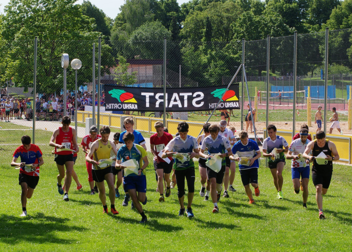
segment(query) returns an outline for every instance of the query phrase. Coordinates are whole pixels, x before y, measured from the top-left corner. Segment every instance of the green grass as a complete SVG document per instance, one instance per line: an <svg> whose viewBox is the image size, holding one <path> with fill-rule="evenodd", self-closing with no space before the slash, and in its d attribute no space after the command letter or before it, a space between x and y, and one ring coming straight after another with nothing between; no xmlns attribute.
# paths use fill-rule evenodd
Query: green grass
<svg viewBox="0 0 352 252"><path fill-rule="evenodd" d="M324 198L324 208L327 220L318 220L318 213L315 201L315 190L310 180L309 187L308 210L303 209L301 205L301 196L293 193L290 169L287 164L284 170L284 200L277 200L269 169L262 166L259 170L259 181L261 192L254 205L249 205L237 170L235 182L236 193L230 193L230 199L221 198L219 205L220 214L212 214L212 201L204 202L197 192L200 188L199 174L196 169L196 190L193 207L195 218L191 220L184 217L177 216L179 208L176 189L172 190L171 196L163 203L158 202L158 195L155 191L156 185L153 167L149 165L147 169L147 188L148 204L144 208L149 222L146 226L139 225L140 215L128 207L122 207L122 197L116 200L116 207L120 214L116 216L102 214L101 204L98 195L89 195L87 176L83 153L79 153L75 170L83 186L83 191L76 191L74 182L70 192L70 201L65 203L57 192L56 181L57 169L53 160L52 149L46 145L41 145L45 164L41 167L40 180L33 197L28 202L27 206L29 217L21 219L20 190L18 183L18 171L10 167L12 153L17 146L2 145L1 150L2 161L0 165L3 204L0 205L0 245L3 251L180 251L337 251L349 251L352 232L352 196L350 192L352 188L352 170L348 166L335 165L331 186L328 193ZM21 133L12 136L14 131L0 131L0 139L7 138L19 145ZM38 141L48 143L50 132L41 132Z"/></svg>

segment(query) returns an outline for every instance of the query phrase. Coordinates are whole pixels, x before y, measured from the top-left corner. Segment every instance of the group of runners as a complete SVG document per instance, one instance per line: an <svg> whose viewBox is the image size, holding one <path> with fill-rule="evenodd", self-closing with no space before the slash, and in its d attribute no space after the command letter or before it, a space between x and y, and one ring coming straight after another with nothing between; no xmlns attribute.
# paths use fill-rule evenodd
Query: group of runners
<svg viewBox="0 0 352 252"><path fill-rule="evenodd" d="M199 194L206 202L210 196L213 203L212 213L219 213L219 203L222 191L225 198L229 198L229 191L237 191L233 186L237 161L242 182L250 204L255 202L250 184L254 189L254 196L260 196L258 177L259 159L262 154L256 141L250 139L246 131L240 131L238 142L233 131L227 128L227 122L223 120L218 124L205 123L203 127L204 134L200 135L197 139L189 134L189 125L185 122L180 122L177 128L178 132L175 137L168 133L160 121L154 124L156 133L150 137L150 145L157 182L157 190L160 194L159 202L163 202L171 193L171 189L177 185L177 193L180 207L179 216L186 215L190 218L194 217L192 206L195 189L195 158L199 158L199 170L201 186ZM82 139L81 146L85 156L90 191L92 195L98 193L103 206L103 212L108 213L104 181L108 184L111 214L119 214L115 207L115 198L121 197L119 190L122 184L125 195L122 205L127 207L131 199L131 208L137 210L142 217L141 223L147 222L147 217L144 212L142 205L147 205L147 183L145 170L149 164L146 148L146 142L141 133L133 129L134 123L133 118L129 117L124 120L124 131L113 135L113 141L109 140L111 132L109 127L105 126L101 127L99 133L96 126L91 126L89 134ZM312 141L308 132L308 126L303 125L289 147L284 138L276 134L276 127L270 124L267 128L268 137L263 142L263 156L267 157L277 194L278 199L283 199L283 178L282 174L286 159L293 159L291 164L293 187L296 194L300 193L300 186L303 193L303 207L307 208L308 184L310 173L310 165L312 161L312 178L316 191L316 199L319 211L319 218L324 219L322 203L322 195L326 194L330 184L333 168L333 162L340 159L334 143L326 139L324 131L318 131L316 135L317 140ZM82 187L74 170L74 166L79 148L76 138L76 132L70 125L71 121L69 116L64 116L62 120L62 126L53 132L49 145L54 147L55 160L59 173L57 177L57 189L65 201L69 201L69 193L73 177L79 191ZM22 145L15 150L11 165L20 168L19 183L22 189L21 199L22 203L22 216L28 216L26 207L27 199L31 198L39 180L39 168L44 162L41 150L37 145L32 144L29 136L21 137ZM219 161L219 169L215 169L210 160ZM187 204L185 200L185 183L187 183Z"/></svg>

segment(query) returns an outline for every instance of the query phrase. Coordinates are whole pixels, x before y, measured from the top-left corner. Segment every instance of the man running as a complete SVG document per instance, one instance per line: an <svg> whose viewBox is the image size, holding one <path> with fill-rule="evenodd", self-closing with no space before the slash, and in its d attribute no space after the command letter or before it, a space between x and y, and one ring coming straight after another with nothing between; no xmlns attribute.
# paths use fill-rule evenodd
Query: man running
<svg viewBox="0 0 352 252"><path fill-rule="evenodd" d="M121 185L123 181L123 179L122 170L114 165L116 165L116 155L113 163L112 164L114 179L114 185L116 180L115 195L115 197L118 198L120 197L119 188ZM119 134L118 132L114 134L113 139L115 145L118 152L120 143L119 144L120 132ZM111 152L111 156L114 156L113 152L112 154Z"/></svg>
<svg viewBox="0 0 352 252"><path fill-rule="evenodd" d="M317 125L317 131L321 130L322 126L322 112L321 114L322 106L320 105L318 106L318 110L315 114L315 122Z"/></svg>
<svg viewBox="0 0 352 252"><path fill-rule="evenodd" d="M236 142L232 149L232 153L238 155L238 158L230 157L236 159L234 160L239 161L239 168L243 185L246 193L249 199L249 204L253 204L254 202L252 191L249 185L250 183L254 187L256 196L260 196L260 192L258 184L258 173L259 163L258 159L260 158L261 154L260 150L257 143L253 140L248 138L248 134L246 131L242 131L239 133L240 141Z"/></svg>
<svg viewBox="0 0 352 252"><path fill-rule="evenodd" d="M308 138L308 132L305 128L301 128L300 135L300 139L293 140L289 148L288 153L286 156L287 159L292 159L291 165L292 179L295 193L299 195L300 187L300 182L303 188L303 208L307 208L308 189L308 185L310 172L309 161L303 158L302 154L303 154L307 146L311 142Z"/></svg>
<svg viewBox="0 0 352 252"><path fill-rule="evenodd" d="M76 130L70 127L71 120L69 116L64 116L62 119L62 127L60 127L54 131L50 141L49 146L55 147L55 161L57 165L59 172L57 178L58 184L57 182L58 191L61 195L64 194L63 200L69 201L68 193L71 185L73 169L74 162L73 153L74 151L78 151L78 146L76 140ZM65 178L65 194L62 186L61 181ZM67 150L60 151L60 149L65 149ZM65 166L66 168L66 178L65 175Z"/></svg>
<svg viewBox="0 0 352 252"><path fill-rule="evenodd" d="M282 188L283 182L283 178L282 173L285 163L285 157L284 153L288 151L288 146L287 141L282 137L275 134L277 130L275 125L268 125L267 130L269 137L264 140L263 145L263 156L269 158L269 167L274 180L274 184L277 190L277 195L278 199L283 199ZM271 152L275 150L276 154Z"/></svg>
<svg viewBox="0 0 352 252"><path fill-rule="evenodd" d="M316 189L316 199L319 211L319 219L325 219L325 216L323 212L323 199L322 195L326 194L330 184L333 170L333 161L339 160L339 155L337 151L336 146L332 141L326 140L325 132L319 130L316 134L316 140L309 143L306 148L304 152L303 157L309 159L309 161L313 161L312 174L312 178L314 185ZM326 156L326 161L321 164L321 160L317 161L316 158L322 151ZM312 155L309 154L312 153Z"/></svg>
<svg viewBox="0 0 352 252"><path fill-rule="evenodd" d="M213 201L214 207L212 213L218 213L219 211L218 204L217 204L220 199L222 188L222 184L224 176L225 170L226 160L225 162L225 157L232 155L231 146L229 142L226 138L219 135L220 129L218 125L211 125L209 128L210 135L205 138L202 145L202 153L207 149L210 155L222 153L218 156L222 158L222 164L221 169L218 173L213 170L207 166L207 173L210 184L212 201Z"/></svg>
<svg viewBox="0 0 352 252"><path fill-rule="evenodd" d="M165 148L162 158L170 157L176 155L174 166L176 176L178 191L178 197L180 205L179 216L183 216L185 213L184 201L185 189L185 178L187 179L188 193L187 216L190 218L195 217L191 208L194 194L194 189L195 175L193 157L199 158L199 154L200 155L196 138L188 135L189 125L185 122L180 122L177 128L179 135L172 139L169 143ZM200 154L205 158L208 156Z"/></svg>
<svg viewBox="0 0 352 252"><path fill-rule="evenodd" d="M331 118L330 119L331 123L332 121L332 125L330 127L330 132L328 133L332 134L333 129L336 128L340 133L341 134L342 134L339 122L338 114L336 110L336 107L333 107L332 110L333 114Z"/></svg>
<svg viewBox="0 0 352 252"><path fill-rule="evenodd" d="M115 155L117 155L115 144L109 140L110 130L109 126L103 126L100 130L101 139L99 139L93 142L86 157L86 161L93 164L92 169L93 180L97 183L99 190L99 197L103 205L103 209L104 213L108 213L105 190L104 179L107 183L109 188L109 195L111 206L111 212L115 215L119 213L115 208L115 197L114 182L113 173L112 169L111 164L99 164L107 159L110 159L111 151L112 149Z"/></svg>
<svg viewBox="0 0 352 252"><path fill-rule="evenodd" d="M120 135L119 142L122 144L124 144L123 137L127 132L132 133L134 136L134 143L139 145L143 147L147 151L145 139L139 131L133 129L134 123L132 116L124 119L124 125L125 131L123 131ZM124 206L128 206L128 204L130 197L128 193L126 193L122 205Z"/></svg>
<svg viewBox="0 0 352 252"><path fill-rule="evenodd" d="M236 190L233 186L234 181L235 177L236 165L234 160L230 160L228 156L226 158L226 169L224 179L224 192L223 197L228 198L229 198L228 189L232 192L236 192ZM221 119L220 124L220 130L219 135L226 138L230 143L235 139L235 138L232 131L227 128L226 129L227 122ZM230 181L230 187L228 188L229 183ZM230 169L231 171L231 176L230 173Z"/></svg>
<svg viewBox="0 0 352 252"><path fill-rule="evenodd" d="M145 170L149 163L146 150L141 146L137 144L134 144L135 139L133 133L128 132L124 135L123 139L125 143L119 150L117 154L116 161L116 167L122 169L127 168L120 164L129 160L135 160L138 165L138 175L128 170L124 170L124 189L127 194L127 191L132 199L132 208L136 207L136 208L142 217L141 223L147 223L147 218L140 203L141 202L144 206L147 202L146 192L147 188Z"/></svg>
<svg viewBox="0 0 352 252"><path fill-rule="evenodd" d="M201 186L200 195L201 197L205 197L204 199L206 202L209 198L210 192L210 183L208 183L206 163L206 159L202 157L200 157L199 160L199 170L201 182ZM210 135L209 128L212 125L209 123L205 123L203 126L203 130L204 134L200 135L197 140L197 142L200 147L199 149L201 149L201 147L205 138ZM206 149L204 149L203 153L207 155L208 154L208 150ZM207 183L206 187L205 184L205 183ZM206 189L206 194L205 192Z"/></svg>
<svg viewBox="0 0 352 252"><path fill-rule="evenodd" d="M154 157L154 165L158 178L158 187L160 195L159 202L164 202L164 194L163 196L164 188L164 178L166 182L166 186L165 197L169 197L171 192L170 187L170 174L172 170L173 162L173 158L165 158L169 160L168 162L161 158L160 159L159 153L164 151L165 146L173 139L172 135L164 131L164 125L160 122L156 122L154 126L157 133L153 134L150 138L150 143L151 151Z"/></svg>
<svg viewBox="0 0 352 252"><path fill-rule="evenodd" d="M16 166L20 168L19 179L19 184L22 189L21 197L22 209L22 213L20 216L24 217L27 216L27 208L26 210L27 199L31 198L38 183L39 179L39 174L40 166L44 164L42 153L40 149L37 145L31 144L31 138L26 135L21 137L22 146L20 146L15 150L11 164L11 166ZM22 162L16 163L19 156Z"/></svg>
<svg viewBox="0 0 352 252"><path fill-rule="evenodd" d="M94 141L101 138L101 135L98 134L98 130L96 126L94 124L92 127L91 125L89 132L90 134L83 137L82 140L81 144L83 151L87 157L87 155ZM92 172L92 163L90 163L86 161L86 165L88 176L89 186L90 184L91 193L89 194L93 195L98 192L98 190L97 186L94 186L94 182Z"/></svg>

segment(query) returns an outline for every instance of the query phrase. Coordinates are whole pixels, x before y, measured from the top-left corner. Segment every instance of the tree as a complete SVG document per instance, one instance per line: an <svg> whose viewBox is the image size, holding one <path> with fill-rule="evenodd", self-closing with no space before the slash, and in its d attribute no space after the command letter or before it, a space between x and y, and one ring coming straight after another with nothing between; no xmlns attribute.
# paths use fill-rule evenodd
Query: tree
<svg viewBox="0 0 352 252"><path fill-rule="evenodd" d="M110 30L108 25L106 21L107 21L105 13L94 5L89 1L83 1L81 9L83 14L89 17L94 18L96 25L94 29L94 31L96 31L100 32L105 36L110 36Z"/></svg>
<svg viewBox="0 0 352 252"><path fill-rule="evenodd" d="M305 24L310 32L316 32L320 30L321 30L323 24L325 24L329 19L332 12L332 11L335 7L340 5L340 1L338 0L309 0L309 7L307 11L307 19L305 22Z"/></svg>
<svg viewBox="0 0 352 252"><path fill-rule="evenodd" d="M124 57L120 55L119 57L118 55L118 64L114 71L114 79L117 83L119 85L125 86L133 84L135 84L137 80L137 72L133 72L129 73L128 68L129 70L129 65L130 65Z"/></svg>

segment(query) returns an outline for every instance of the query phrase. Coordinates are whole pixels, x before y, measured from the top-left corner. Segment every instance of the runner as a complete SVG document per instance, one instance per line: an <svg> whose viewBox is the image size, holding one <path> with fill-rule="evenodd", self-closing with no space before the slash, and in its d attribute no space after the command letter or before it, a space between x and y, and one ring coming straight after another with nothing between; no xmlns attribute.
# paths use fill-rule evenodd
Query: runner
<svg viewBox="0 0 352 252"><path fill-rule="evenodd" d="M307 146L311 142L308 138L308 130L304 128L301 128L300 133L300 139L297 139L292 142L289 148L288 153L286 156L287 159L292 159L291 165L292 177L293 184L295 193L299 195L300 185L301 185L303 189L303 208L307 208L308 189L309 175L310 172L309 161L304 159L302 156Z"/></svg>
<svg viewBox="0 0 352 252"><path fill-rule="evenodd" d="M277 130L275 125L268 125L267 130L269 137L264 140L263 145L263 156L269 158L269 167L274 180L274 184L277 190L277 195L278 199L283 199L282 188L283 182L283 178L282 173L285 163L285 157L284 152L288 152L288 145L286 141L283 137L276 135ZM276 154L272 152L275 150Z"/></svg>
<svg viewBox="0 0 352 252"><path fill-rule="evenodd" d="M259 196L260 192L258 184L258 173L259 163L258 159L261 157L261 153L259 149L258 144L253 140L248 138L248 133L245 131L241 131L239 134L240 140L233 146L232 151L233 154L237 154L239 156L236 158L233 156L229 158L239 161L239 168L241 176L241 179L247 195L249 199L249 204L253 204L254 202L252 191L249 185L251 183L255 190L255 195Z"/></svg>
<svg viewBox="0 0 352 252"><path fill-rule="evenodd" d="M337 151L336 146L332 141L326 140L325 132L321 131L317 131L316 136L317 140L310 142L304 152L303 157L309 159L309 161L313 161L312 174L312 178L314 185L316 189L316 199L319 211L319 219L325 219L325 216L323 212L323 200L322 195L326 194L330 184L333 170L333 161L339 160L339 155ZM316 158L322 151L326 156L326 160L324 164L320 163ZM309 154L312 153L312 155Z"/></svg>
<svg viewBox="0 0 352 252"><path fill-rule="evenodd" d="M230 117L228 112L227 109L220 110L221 112L221 120L222 120L226 121L227 118L227 125L228 127L230 124L229 125L230 121Z"/></svg>
<svg viewBox="0 0 352 252"><path fill-rule="evenodd" d="M127 168L120 164L128 160L135 160L138 164L138 175L134 173L127 170L124 171L124 189L127 194L127 191L132 199L132 208L136 207L136 208L142 217L141 223L147 223L147 217L144 212L140 203L141 201L144 206L147 202L146 191L147 186L146 181L145 170L149 163L146 150L141 146L137 144L134 144L135 139L133 133L128 132L124 135L123 139L125 143L118 151L117 156L116 166L122 169Z"/></svg>
<svg viewBox="0 0 352 252"><path fill-rule="evenodd" d="M98 130L96 126L94 124L92 127L91 125L89 132L91 133L90 134L83 137L81 144L83 151L86 155L86 157L94 141L101 138L101 135L98 134ZM94 182L92 172L92 163L90 163L86 161L86 165L88 176L88 180L90 187L91 190L90 195L95 195L93 194L98 193L98 189L96 185L94 187Z"/></svg>
<svg viewBox="0 0 352 252"><path fill-rule="evenodd" d="M226 138L219 135L220 129L218 125L211 125L209 128L210 135L205 138L202 145L202 155L207 148L209 155L212 155L222 153L218 156L222 158L221 170L218 173L213 170L207 166L206 168L211 190L211 195L214 206L212 213L218 213L219 211L218 204L217 204L220 199L221 192L222 188L222 184L224 176L226 162L225 157L232 155L231 146L229 142ZM205 156L208 158L210 156Z"/></svg>
<svg viewBox="0 0 352 252"><path fill-rule="evenodd" d="M307 139L311 141L312 141L311 135L309 133L309 128L307 124L303 124L302 126L301 124L300 130L304 129L308 131L308 134ZM296 133L293 137L292 140L300 139L300 133Z"/></svg>
<svg viewBox="0 0 352 252"><path fill-rule="evenodd" d="M333 129L336 128L340 133L341 135L342 133L339 122L338 114L335 107L333 107L332 110L333 114L331 118L330 119L331 123L332 121L332 125L330 127L330 132L328 133L332 134Z"/></svg>
<svg viewBox="0 0 352 252"><path fill-rule="evenodd" d="M247 133L248 131L249 126L252 134L253 131L252 124L252 113L250 109L250 104L247 104L248 112L246 116L245 115L246 129Z"/></svg>
<svg viewBox="0 0 352 252"><path fill-rule="evenodd" d="M108 213L108 210L106 202L106 198L104 180L107 182L109 189L109 195L111 206L111 212L115 215L119 213L115 208L115 198L114 181L112 169L111 164L100 164L106 159L110 159L111 151L112 149L115 155L117 155L115 144L109 140L110 130L109 126L102 126L100 130L101 139L98 139L93 142L86 157L86 161L92 164L92 173L94 181L97 183L99 190L99 197L103 205L103 209L104 213Z"/></svg>
<svg viewBox="0 0 352 252"><path fill-rule="evenodd" d="M19 180L19 185L21 185L22 191L21 197L22 209L22 213L20 216L24 217L27 216L27 211L26 207L27 203L27 198L29 199L31 198L38 183L39 179L39 174L40 166L44 164L42 153L40 149L37 145L31 144L31 138L26 135L21 137L22 146L20 146L15 150L11 164L11 166L16 166L20 167ZM16 163L19 156L22 162ZM32 164L32 166L27 166Z"/></svg>
<svg viewBox="0 0 352 252"><path fill-rule="evenodd" d="M183 216L185 212L184 201L185 189L185 178L187 179L188 193L187 216L190 218L195 217L191 208L194 194L194 189L195 175L193 157L199 158L199 154L205 158L208 156L199 153L197 141L194 137L188 135L189 125L185 122L180 122L177 128L179 135L172 139L166 147L162 156L162 158L170 157L176 154L180 153L175 160L174 167L176 175L177 184L178 190L178 196L180 205L179 216ZM182 161L178 160L181 159Z"/></svg>
<svg viewBox="0 0 352 252"><path fill-rule="evenodd" d="M76 130L70 127L71 120L69 116L64 116L62 119L62 127L60 127L54 131L50 141L49 146L55 147L55 161L57 165L59 172L57 178L58 184L57 182L58 191L61 195L64 194L63 200L69 201L68 194L71 185L72 179L73 167L74 163L73 152L78 151L78 148L75 135L76 135ZM65 177L65 194L62 187L61 182ZM70 151L66 150L60 151L60 149L71 149ZM66 178L65 175L65 166L66 168Z"/></svg>
<svg viewBox="0 0 352 252"><path fill-rule="evenodd" d="M122 173L123 173L121 169L116 167L115 165L116 163L116 156L112 153L111 152L111 156L114 156L114 162L112 163L114 179L114 185L116 180L115 195L115 197L118 198L120 197L119 188L121 185L123 181L123 177ZM120 145L119 141L120 133L116 132L118 133L115 133L113 139L114 139L114 143L118 152L119 149L119 145ZM117 175L117 180L116 178Z"/></svg>
<svg viewBox="0 0 352 252"><path fill-rule="evenodd" d="M153 134L150 138L150 145L151 151L154 157L153 161L154 165L158 178L158 187L160 195L159 202L164 202L164 194L163 196L164 188L164 183L163 179L165 179L166 186L165 197L169 197L171 193L170 186L171 181L170 180L170 174L172 170L173 162L173 158L165 158L169 160L168 162L158 156L160 152L162 153L165 147L173 138L171 134L165 132L163 123L159 122L155 122L154 126L157 133Z"/></svg>
<svg viewBox="0 0 352 252"><path fill-rule="evenodd" d="M128 117L124 119L124 125L125 131L123 131L120 135L119 142L122 144L124 144L123 137L127 132L132 133L133 133L134 137L134 143L140 145L147 151L145 139L139 131L133 129L134 123L133 119L132 117ZM126 193L125 196L124 200L122 204L124 206L128 206L128 204L130 197L128 193Z"/></svg>
<svg viewBox="0 0 352 252"><path fill-rule="evenodd" d="M206 202L209 198L210 192L210 184L207 177L206 159L205 159L202 157L200 157L199 160L199 170L201 182L201 186L200 195L201 197L205 197L204 199ZM203 130L204 134L200 135L197 140L198 145L200 146L199 148L201 151L201 147L205 138L210 135L209 128L212 125L209 123L205 123L203 126ZM203 153L206 155L208 155L208 151L206 148ZM207 183L206 187L205 188L205 183ZM206 192L205 194L205 190L206 188Z"/></svg>
<svg viewBox="0 0 352 252"><path fill-rule="evenodd" d="M318 106L318 110L315 114L315 122L317 125L317 131L321 130L322 126L322 112L321 114L322 106L320 105Z"/></svg>
<svg viewBox="0 0 352 252"><path fill-rule="evenodd" d="M233 186L234 181L235 177L236 165L234 160L230 160L228 156L226 158L226 169L224 179L224 192L223 197L228 198L229 198L228 189L231 191L236 193L236 189ZM230 143L234 141L236 139L235 138L232 131L226 128L226 121L222 120L220 122L220 130L219 135L226 138ZM228 188L228 187L230 181L230 187ZM229 174L231 169L231 175Z"/></svg>

